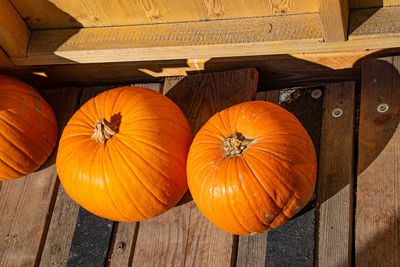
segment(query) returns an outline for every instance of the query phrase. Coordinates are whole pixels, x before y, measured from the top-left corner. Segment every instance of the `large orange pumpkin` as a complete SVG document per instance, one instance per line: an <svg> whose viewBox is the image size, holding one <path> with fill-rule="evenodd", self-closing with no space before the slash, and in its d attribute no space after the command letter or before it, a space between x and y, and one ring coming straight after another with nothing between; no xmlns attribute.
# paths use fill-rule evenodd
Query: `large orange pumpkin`
<svg viewBox="0 0 400 267"><path fill-rule="evenodd" d="M233 234L254 234L261 233L281 225L298 212L311 198L315 187L317 167L315 151L311 140L306 131L294 115L275 104L263 101L244 102L214 115L198 132L191 146L188 157L187 170L189 189L195 202L204 215L216 226Z"/></svg>
<svg viewBox="0 0 400 267"><path fill-rule="evenodd" d="M57 141L57 125L53 110L34 88L25 83L8 76L0 74L0 180L3 181L18 178L35 171L46 161L52 152Z"/></svg>
<svg viewBox="0 0 400 267"><path fill-rule="evenodd" d="M192 140L192 133L185 117L179 108L169 98L149 89L134 87L121 87L104 92L91 99L80 108L69 121L63 132L60 140L57 158L57 169L61 182L69 196L87 210L99 216L116 221L138 221L154 217L166 211L175 205L187 190L186 167L187 154Z"/></svg>

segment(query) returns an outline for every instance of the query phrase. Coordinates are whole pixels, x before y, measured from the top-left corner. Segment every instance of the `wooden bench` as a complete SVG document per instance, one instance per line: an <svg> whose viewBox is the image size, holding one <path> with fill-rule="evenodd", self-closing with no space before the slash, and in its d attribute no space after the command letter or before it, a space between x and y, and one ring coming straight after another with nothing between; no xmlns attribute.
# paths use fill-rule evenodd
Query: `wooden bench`
<svg viewBox="0 0 400 267"><path fill-rule="evenodd" d="M55 167L55 152L40 170L21 179L0 183L0 266L219 266L400 266L400 130L399 126L400 88L400 56L396 56L363 61L361 81L330 82L294 88L276 89L267 87L257 88L258 72L254 68L186 76L182 79L166 78L164 82L140 85L163 93L176 102L187 116L194 132L214 113L234 104L255 99L278 103L298 117L311 136L319 156L318 180L314 199L297 216L281 227L264 234L253 236L235 236L218 229L205 219L188 195L173 209L155 218L137 223L122 223L109 221L95 216L82 209L67 196L59 182ZM75 110L91 97L115 86L58 88L40 91L54 109L61 131Z"/></svg>

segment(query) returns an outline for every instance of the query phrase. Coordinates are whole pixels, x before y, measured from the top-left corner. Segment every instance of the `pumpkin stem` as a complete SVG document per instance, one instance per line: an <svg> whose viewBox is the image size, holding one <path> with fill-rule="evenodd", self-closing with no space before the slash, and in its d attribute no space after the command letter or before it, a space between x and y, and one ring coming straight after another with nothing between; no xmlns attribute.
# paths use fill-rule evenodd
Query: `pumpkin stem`
<svg viewBox="0 0 400 267"><path fill-rule="evenodd" d="M120 124L120 119L113 120L114 115L111 119L111 122L109 122L104 118L98 120L95 124L94 128L94 132L91 138L97 142L106 143L107 140L118 133L118 129Z"/></svg>
<svg viewBox="0 0 400 267"><path fill-rule="evenodd" d="M253 140L245 138L242 133L238 132L234 132L231 136L227 137L225 137L224 141L224 145L222 146L222 150L225 151L225 156L235 156L241 154Z"/></svg>

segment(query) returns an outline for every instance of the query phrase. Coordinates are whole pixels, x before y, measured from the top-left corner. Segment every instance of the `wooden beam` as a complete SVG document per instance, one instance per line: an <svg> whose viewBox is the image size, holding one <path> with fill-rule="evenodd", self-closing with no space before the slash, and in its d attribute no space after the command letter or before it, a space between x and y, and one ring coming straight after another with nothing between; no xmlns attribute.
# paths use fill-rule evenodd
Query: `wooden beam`
<svg viewBox="0 0 400 267"><path fill-rule="evenodd" d="M29 41L30 33L31 33L29 28L15 9L8 0L0 0L0 45L10 57L25 57Z"/></svg>
<svg viewBox="0 0 400 267"><path fill-rule="evenodd" d="M353 155L354 141L355 93L355 82L345 82L343 83L330 83L326 85L325 90L323 115L322 119L321 142L319 161L319 175L317 189L317 204L319 217L317 245L318 253L318 266L351 266L352 231L353 205L353 169L354 159ZM333 111L339 108L342 110L342 115L334 118Z"/></svg>
<svg viewBox="0 0 400 267"><path fill-rule="evenodd" d="M54 30L39 30L33 32L27 58L11 58L16 65L40 65L65 64L115 62L191 59L195 61L201 58L213 58L282 54L305 53L339 52L398 47L400 42L400 6L382 8L371 16L368 20L349 35L349 40L345 42L322 42L323 36L318 13L284 16L265 17L179 23L93 28ZM360 21L360 16L365 16L362 12L357 11L352 14L350 25L357 25L352 21Z"/></svg>
<svg viewBox="0 0 400 267"><path fill-rule="evenodd" d="M400 56L369 60L364 62L362 68L359 138L358 153L356 201L355 232L355 266L400 266L400 213L400 126L399 122L400 102Z"/></svg>
<svg viewBox="0 0 400 267"><path fill-rule="evenodd" d="M0 46L0 68L6 67L10 67L14 66L13 64L7 55L1 48Z"/></svg>
<svg viewBox="0 0 400 267"><path fill-rule="evenodd" d="M347 31L349 20L349 0L320 0L320 15L323 28L323 35L325 42L339 42L347 40Z"/></svg>
<svg viewBox="0 0 400 267"><path fill-rule="evenodd" d="M299 15L264 17L209 21L113 27L93 28L84 28L79 31L75 29L55 30L43 30L33 31L28 52L28 57L24 59L14 59L16 65L68 64L75 63L115 62L150 60L163 60L174 59L224 57L246 55L275 54L288 50L292 47L297 47L294 51L301 52L300 48L303 43L312 46L320 42L322 36L318 13Z"/></svg>

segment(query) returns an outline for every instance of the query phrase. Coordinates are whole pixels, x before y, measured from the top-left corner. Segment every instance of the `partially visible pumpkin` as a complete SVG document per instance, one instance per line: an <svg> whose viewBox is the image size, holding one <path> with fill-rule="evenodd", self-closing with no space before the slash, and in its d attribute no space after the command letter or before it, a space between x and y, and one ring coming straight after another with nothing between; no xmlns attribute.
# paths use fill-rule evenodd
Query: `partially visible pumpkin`
<svg viewBox="0 0 400 267"><path fill-rule="evenodd" d="M281 225L287 221L306 205L312 196L315 187L317 167L315 151L311 139L299 121L291 113L276 105L265 101L254 101L239 104L214 115L200 130L195 137L190 149L187 166L188 186L194 200L202 213L216 226L230 233L240 235L261 233Z"/></svg>
<svg viewBox="0 0 400 267"><path fill-rule="evenodd" d="M138 87L121 87L104 92L91 99L80 108L72 117L65 128L60 139L56 164L60 180L67 194L84 208L96 215L115 221L138 221L154 217L174 207L187 190L186 167L187 154L193 137L189 124L180 109L170 99L152 90Z"/></svg>
<svg viewBox="0 0 400 267"><path fill-rule="evenodd" d="M0 180L2 181L15 179L26 175L37 170L48 158L52 152L57 141L57 123L52 108L40 95L33 87L23 82L8 76L0 74Z"/></svg>

